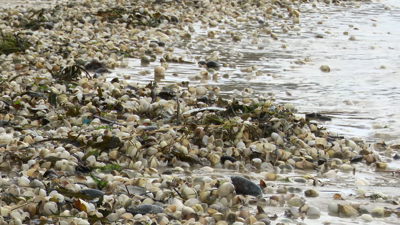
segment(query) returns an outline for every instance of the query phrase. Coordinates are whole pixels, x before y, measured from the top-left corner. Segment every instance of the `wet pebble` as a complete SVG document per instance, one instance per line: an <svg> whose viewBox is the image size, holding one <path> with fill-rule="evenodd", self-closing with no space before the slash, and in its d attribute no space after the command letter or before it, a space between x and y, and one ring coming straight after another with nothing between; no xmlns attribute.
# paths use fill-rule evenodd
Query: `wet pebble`
<svg viewBox="0 0 400 225"><path fill-rule="evenodd" d="M324 72L330 72L331 69L330 68L328 65L322 65L320 68L321 71Z"/></svg>
<svg viewBox="0 0 400 225"><path fill-rule="evenodd" d="M250 195L257 196L262 195L262 192L260 187L258 186L253 182L243 177L236 176L232 176L231 179L234 186L237 194Z"/></svg>

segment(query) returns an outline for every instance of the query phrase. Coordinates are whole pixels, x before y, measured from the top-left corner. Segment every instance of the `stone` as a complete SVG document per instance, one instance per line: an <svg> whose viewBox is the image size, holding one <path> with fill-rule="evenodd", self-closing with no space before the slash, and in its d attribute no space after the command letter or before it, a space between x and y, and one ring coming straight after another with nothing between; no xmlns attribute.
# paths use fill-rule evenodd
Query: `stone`
<svg viewBox="0 0 400 225"><path fill-rule="evenodd" d="M262 193L261 188L251 181L250 180L243 177L237 176L232 176L231 179L234 186L237 194L250 195L257 196L262 195Z"/></svg>

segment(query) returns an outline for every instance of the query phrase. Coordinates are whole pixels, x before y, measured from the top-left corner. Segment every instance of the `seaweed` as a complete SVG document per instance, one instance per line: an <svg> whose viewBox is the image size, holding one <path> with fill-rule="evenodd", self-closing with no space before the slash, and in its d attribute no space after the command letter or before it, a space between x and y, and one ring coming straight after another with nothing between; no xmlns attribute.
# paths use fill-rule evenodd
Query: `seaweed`
<svg viewBox="0 0 400 225"><path fill-rule="evenodd" d="M159 12L151 13L142 10L138 8L134 8L131 10L121 7L114 7L104 10L99 10L96 15L102 18L101 21L106 21L110 23L118 22L122 23L126 22L126 26L128 29L131 25L133 27L140 26L157 27L165 20L172 23L178 23L179 19L175 16L168 16L163 14ZM127 17L124 15L128 15Z"/></svg>
<svg viewBox="0 0 400 225"><path fill-rule="evenodd" d="M54 72L50 70L49 71L53 76L55 78L62 81L76 81L83 77L85 77L89 79L91 79L92 78L86 69L81 66L77 65L71 65L73 66L68 66L63 68L59 71L58 72Z"/></svg>
<svg viewBox="0 0 400 225"><path fill-rule="evenodd" d="M4 34L2 30L0 28L0 35L1 33L0 40L0 54L6 54L6 55L17 52L23 52L33 45L25 39L19 36L21 35L17 34Z"/></svg>

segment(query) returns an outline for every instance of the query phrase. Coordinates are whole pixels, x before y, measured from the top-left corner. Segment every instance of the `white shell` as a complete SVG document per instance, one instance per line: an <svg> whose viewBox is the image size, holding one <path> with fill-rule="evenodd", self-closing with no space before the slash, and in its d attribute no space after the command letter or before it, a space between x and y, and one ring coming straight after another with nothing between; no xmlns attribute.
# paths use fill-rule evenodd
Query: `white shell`
<svg viewBox="0 0 400 225"><path fill-rule="evenodd" d="M233 184L229 182L226 182L224 183L218 187L217 192L218 196L223 197L227 196L232 193L235 189L234 185Z"/></svg>
<svg viewBox="0 0 400 225"><path fill-rule="evenodd" d="M56 213L58 208L57 203L50 201L51 202L47 202L44 206L43 209L45 214L48 215L52 215Z"/></svg>

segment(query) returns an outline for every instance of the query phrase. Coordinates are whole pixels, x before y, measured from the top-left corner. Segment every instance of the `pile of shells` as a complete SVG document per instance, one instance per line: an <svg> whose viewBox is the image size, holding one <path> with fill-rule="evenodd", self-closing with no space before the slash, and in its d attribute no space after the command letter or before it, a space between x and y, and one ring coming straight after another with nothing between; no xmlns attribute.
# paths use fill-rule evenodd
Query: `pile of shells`
<svg viewBox="0 0 400 225"><path fill-rule="evenodd" d="M128 66L123 57L137 57L145 64L159 59L162 64L154 69L155 76L163 76L170 62L187 62L181 57L173 55L173 43L191 38L192 22L200 21L206 26L222 26L223 16L229 16L239 22L264 22L248 13L252 10L263 11L263 18L291 18L294 24L299 23L300 12L292 8L301 2L265 0L244 2L218 1L155 2L117 3L131 6L123 7L104 1L59 4L48 9L32 9L25 7L3 10L0 14L0 29L17 43L25 40L29 45L17 45L14 52L2 52L0 87L0 163L1 175L0 224L46 223L71 224L269 224L274 220L284 222L321 217L320 207L310 203L312 198L318 198L321 194L312 186L321 186L335 180L339 173L355 173L356 165L366 165L384 171L390 158L399 158L397 146L389 146L384 143L369 144L361 139L349 139L331 134L314 119L330 119L316 114L300 115L291 104L277 105L270 99L252 97L250 89L242 99L224 99L219 96L219 87L191 86L185 81L160 87L157 83L140 84L120 78L107 79L107 73L111 68ZM335 203L339 201L353 200L351 196L334 196L334 201L326 210L333 215L360 216L367 221L377 217L393 217L399 215L399 208L376 207L372 210L347 202ZM356 189L357 198L392 204L399 203L397 197ZM224 66L217 63L218 54L211 54L207 61L198 64L209 69ZM316 175L290 176L298 170L311 172ZM240 41L242 33L231 33L233 41ZM356 179L354 185L369 185L367 180ZM266 27L265 31L275 39L279 36ZM275 213L270 213L272 207L280 209ZM244 70L257 71L256 66ZM199 16L206 10L208 16ZM0 49L6 43L3 37ZM293 26L283 28L298 30ZM210 32L210 38L218 34Z"/></svg>

